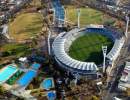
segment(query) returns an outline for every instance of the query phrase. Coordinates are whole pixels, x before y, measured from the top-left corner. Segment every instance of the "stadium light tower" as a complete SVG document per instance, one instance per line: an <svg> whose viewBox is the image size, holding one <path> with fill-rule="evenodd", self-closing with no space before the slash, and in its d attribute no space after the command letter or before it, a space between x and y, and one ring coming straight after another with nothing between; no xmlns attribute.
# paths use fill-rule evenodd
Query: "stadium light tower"
<svg viewBox="0 0 130 100"><path fill-rule="evenodd" d="M106 70L105 66L106 68L105 63L107 50L107 46L102 46L103 56L103 73L105 73L105 68Z"/></svg>
<svg viewBox="0 0 130 100"><path fill-rule="evenodd" d="M48 45L48 52L50 56L51 54L50 45L50 41L51 31L49 29L48 36L48 41L47 39Z"/></svg>
<svg viewBox="0 0 130 100"><path fill-rule="evenodd" d="M129 21L129 17L130 16L126 15L126 28L125 33L126 39L128 37L128 33Z"/></svg>
<svg viewBox="0 0 130 100"><path fill-rule="evenodd" d="M77 20L78 24L78 28L80 28L80 9L78 7L77 11L78 17L78 22Z"/></svg>

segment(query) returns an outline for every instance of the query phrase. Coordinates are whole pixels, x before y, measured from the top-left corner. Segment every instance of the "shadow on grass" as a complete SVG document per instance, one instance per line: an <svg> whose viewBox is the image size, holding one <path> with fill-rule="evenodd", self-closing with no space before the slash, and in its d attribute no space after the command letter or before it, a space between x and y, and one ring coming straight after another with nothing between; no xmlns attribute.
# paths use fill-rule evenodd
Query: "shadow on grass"
<svg viewBox="0 0 130 100"><path fill-rule="evenodd" d="M102 51L98 52L94 52L90 53L90 54L85 60L85 62L94 62L98 65L102 63L103 61L103 56Z"/></svg>
<svg viewBox="0 0 130 100"><path fill-rule="evenodd" d="M93 47L93 48L101 45L102 46L101 44L106 45L108 45L108 49L110 50L112 48L113 44L112 42L109 46L106 42L106 41L102 42L97 42L93 44L85 45L82 47L77 48L77 46L74 47L74 46L71 47L69 52L78 51L79 51L85 48L89 48L88 49Z"/></svg>

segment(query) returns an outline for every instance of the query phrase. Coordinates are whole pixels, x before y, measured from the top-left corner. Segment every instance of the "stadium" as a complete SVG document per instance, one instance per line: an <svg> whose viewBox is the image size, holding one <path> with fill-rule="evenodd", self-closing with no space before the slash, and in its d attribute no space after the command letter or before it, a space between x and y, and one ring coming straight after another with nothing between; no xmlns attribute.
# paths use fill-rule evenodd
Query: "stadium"
<svg viewBox="0 0 130 100"><path fill-rule="evenodd" d="M103 42L107 42L104 44L100 43L100 41L96 41L98 42L93 45L97 44L101 44L100 45L100 47L97 48L103 48L101 46L101 45L107 45L109 50L108 51L106 57L109 62L114 62L117 58L120 53L120 51L124 43L125 39L117 32L109 29L102 25L91 25L84 28L77 28L70 30L72 31L60 33L55 39L52 45L52 49L55 59L60 66L62 68L68 71L74 75L78 74L78 75L90 77L95 76L97 76L97 74L99 70L99 63L97 63L95 59L95 61L92 61L92 59L87 61L87 60L85 61L79 58L80 59L76 59L70 54L71 48L76 40L80 39L78 38L85 37L87 34L92 43L93 40L94 42L94 38L91 38L92 33L95 37L99 36L103 36L106 41L101 41ZM94 55L96 56L92 58L97 58L102 60L100 62L102 65L103 61L102 56L101 59L98 55ZM81 44L90 44L89 47L91 47L92 46L90 42L89 40L89 43L86 43L87 41L86 39L85 43L81 42L83 43ZM80 55L82 52L83 51L79 49L81 48L77 48L81 52L76 52ZM92 48L95 53L97 49ZM92 51L90 54L90 58L93 53ZM79 46L75 44L75 47L77 47ZM84 49L86 53L87 52L86 49ZM88 46L86 47L83 48L88 48ZM74 55L76 54L75 52ZM108 41L108 45L107 43ZM101 49L100 50L101 53ZM89 50L88 52L90 52ZM84 54L85 56L85 53Z"/></svg>

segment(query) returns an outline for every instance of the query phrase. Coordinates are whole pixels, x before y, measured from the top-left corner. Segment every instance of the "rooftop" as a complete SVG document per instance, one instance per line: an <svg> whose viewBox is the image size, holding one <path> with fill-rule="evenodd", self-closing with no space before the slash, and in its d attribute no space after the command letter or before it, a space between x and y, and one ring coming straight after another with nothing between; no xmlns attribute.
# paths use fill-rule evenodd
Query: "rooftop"
<svg viewBox="0 0 130 100"><path fill-rule="evenodd" d="M126 63L123 73L122 71L122 75L119 82L118 86L120 89L127 90L125 89L130 88L130 62L126 62Z"/></svg>

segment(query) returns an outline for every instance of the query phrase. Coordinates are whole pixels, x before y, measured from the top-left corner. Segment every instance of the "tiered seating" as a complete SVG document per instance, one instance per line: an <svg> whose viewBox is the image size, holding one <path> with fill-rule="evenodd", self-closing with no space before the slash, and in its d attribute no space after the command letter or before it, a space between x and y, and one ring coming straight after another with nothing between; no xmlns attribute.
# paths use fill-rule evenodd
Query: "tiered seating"
<svg viewBox="0 0 130 100"><path fill-rule="evenodd" d="M125 39L123 38L119 39L116 40L114 45L111 51L107 54L107 58L111 60L112 61L114 61L118 56L123 45L125 41Z"/></svg>
<svg viewBox="0 0 130 100"><path fill-rule="evenodd" d="M91 74L91 72L95 72L96 73L98 69L94 62L82 62L74 59L69 56L68 55L65 51L65 47L64 49L65 45L65 43L67 39L61 36L65 33L61 33L55 40L53 43L53 51L56 59L66 66L69 66L69 68L78 70L83 71L89 71L90 73L88 74ZM71 31L70 33L72 38L72 35L73 31ZM74 31L76 34L77 32Z"/></svg>
<svg viewBox="0 0 130 100"><path fill-rule="evenodd" d="M57 21L61 24L64 24L64 9L61 4L59 0L52 0L53 6L55 10L55 16L56 20L59 20Z"/></svg>
<svg viewBox="0 0 130 100"><path fill-rule="evenodd" d="M87 28L86 32L95 33L97 33L108 36L110 38L114 41L116 37L114 33L112 31L105 29L107 28L102 29L104 28Z"/></svg>

